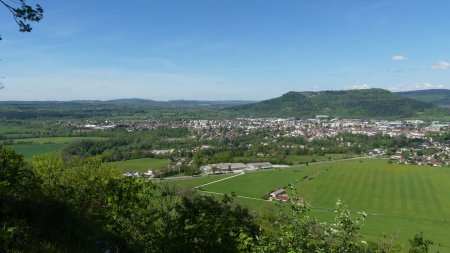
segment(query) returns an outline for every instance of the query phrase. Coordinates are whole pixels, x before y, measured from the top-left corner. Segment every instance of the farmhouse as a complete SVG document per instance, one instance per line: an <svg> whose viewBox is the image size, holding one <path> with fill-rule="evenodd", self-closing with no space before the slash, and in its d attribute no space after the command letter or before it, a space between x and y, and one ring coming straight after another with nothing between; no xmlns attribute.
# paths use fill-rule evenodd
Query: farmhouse
<svg viewBox="0 0 450 253"><path fill-rule="evenodd" d="M269 200L273 200L286 201L289 199L287 194L285 190L282 188L269 194Z"/></svg>

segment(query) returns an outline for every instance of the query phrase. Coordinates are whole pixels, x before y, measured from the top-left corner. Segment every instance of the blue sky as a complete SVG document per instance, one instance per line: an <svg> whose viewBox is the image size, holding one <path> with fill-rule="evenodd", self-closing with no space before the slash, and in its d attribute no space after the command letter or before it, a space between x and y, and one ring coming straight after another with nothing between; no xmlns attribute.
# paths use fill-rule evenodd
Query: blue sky
<svg viewBox="0 0 450 253"><path fill-rule="evenodd" d="M4 39L0 43L0 73L5 89L0 90L0 100L49 100L143 98L159 100L180 99L220 100L233 99L258 100L276 97L288 91L329 90L375 87L394 91L433 88L450 88L450 14L450 0L404 0L388 1L366 0L282 0L180 0L80 1L38 1L46 12L41 23L33 25L33 33L19 33L9 13L4 9L0 9L0 33Z"/></svg>

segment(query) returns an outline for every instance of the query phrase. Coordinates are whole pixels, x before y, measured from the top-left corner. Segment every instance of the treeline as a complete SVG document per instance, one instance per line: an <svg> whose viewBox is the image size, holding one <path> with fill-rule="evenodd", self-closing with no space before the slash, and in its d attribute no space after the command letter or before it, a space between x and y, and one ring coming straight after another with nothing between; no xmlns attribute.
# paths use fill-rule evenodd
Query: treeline
<svg viewBox="0 0 450 253"><path fill-rule="evenodd" d="M338 253L351 252L427 252L431 243L420 234L410 241L411 247L406 249L394 244L365 241L359 232L365 213L352 216L343 203L337 202L335 220L331 223L320 222L310 217L308 207L291 188L291 202L281 206L279 210L259 217L233 202L232 198L226 196L221 200L147 181L118 176L113 168L103 164L97 159L88 159L66 163L60 157L48 155L41 155L34 158L32 165L26 164L21 156L15 153L12 149L0 148L0 224L0 252L218 252L312 252Z"/></svg>
<svg viewBox="0 0 450 253"><path fill-rule="evenodd" d="M145 117L149 117L161 119L207 119L228 117L226 113L219 110L225 106L211 104L207 106L196 105L186 106L181 104L177 105L149 105L129 104L111 103L109 104L95 103L59 102L2 102L0 109L0 119L9 120L56 119L105 119L113 117L123 117L123 116L136 118Z"/></svg>

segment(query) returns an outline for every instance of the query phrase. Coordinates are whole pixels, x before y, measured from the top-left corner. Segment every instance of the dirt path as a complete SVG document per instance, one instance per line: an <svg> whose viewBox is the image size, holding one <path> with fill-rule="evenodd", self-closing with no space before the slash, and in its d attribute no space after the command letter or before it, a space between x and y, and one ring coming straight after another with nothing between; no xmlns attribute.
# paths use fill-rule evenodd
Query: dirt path
<svg viewBox="0 0 450 253"><path fill-rule="evenodd" d="M194 189L197 189L201 187L216 183L222 181L232 178L246 174L242 172L243 173L239 173L239 174L224 178L214 181L201 185L194 187Z"/></svg>
<svg viewBox="0 0 450 253"><path fill-rule="evenodd" d="M270 200L266 200L258 198L249 197L243 196L233 196L239 198L255 200L267 202L271 202ZM225 195L224 193L214 192L198 190L198 192L211 194L222 195L222 196Z"/></svg>

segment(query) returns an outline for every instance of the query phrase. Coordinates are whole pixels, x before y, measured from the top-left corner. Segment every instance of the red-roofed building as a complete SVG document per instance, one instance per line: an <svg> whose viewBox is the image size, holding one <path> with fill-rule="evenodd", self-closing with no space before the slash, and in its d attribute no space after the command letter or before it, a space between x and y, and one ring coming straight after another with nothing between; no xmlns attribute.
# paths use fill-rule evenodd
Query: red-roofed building
<svg viewBox="0 0 450 253"><path fill-rule="evenodd" d="M286 201L289 199L287 194L285 190L282 188L269 194L269 200L273 200Z"/></svg>

